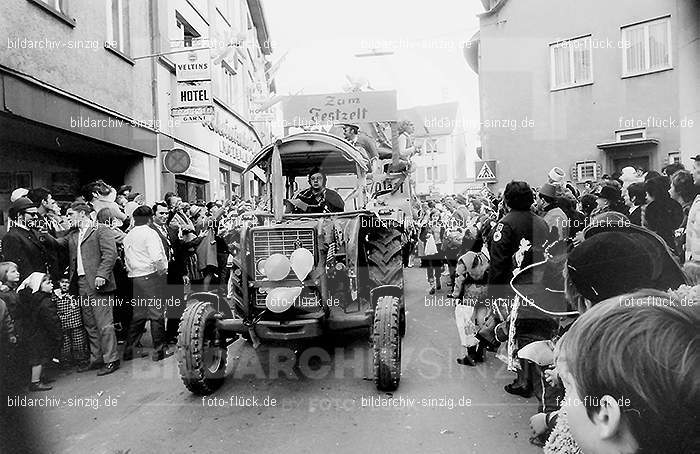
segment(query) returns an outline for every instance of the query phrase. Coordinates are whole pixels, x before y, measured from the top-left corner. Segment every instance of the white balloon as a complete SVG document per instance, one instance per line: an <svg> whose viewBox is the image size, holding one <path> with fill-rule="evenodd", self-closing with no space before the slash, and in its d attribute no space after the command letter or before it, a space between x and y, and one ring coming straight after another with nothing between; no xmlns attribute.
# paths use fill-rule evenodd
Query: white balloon
<svg viewBox="0 0 700 454"><path fill-rule="evenodd" d="M276 281L284 279L289 274L290 268L290 263L288 258L282 254L278 253L272 255L265 260L264 269L265 275L271 280Z"/></svg>
<svg viewBox="0 0 700 454"><path fill-rule="evenodd" d="M292 307L296 299L301 294L302 288L300 287L280 287L271 289L266 296L266 306L269 311L276 313L282 313Z"/></svg>
<svg viewBox="0 0 700 454"><path fill-rule="evenodd" d="M292 269L300 281L304 281L313 268L314 262L314 258L312 252L305 248L298 248L290 255L291 267Z"/></svg>

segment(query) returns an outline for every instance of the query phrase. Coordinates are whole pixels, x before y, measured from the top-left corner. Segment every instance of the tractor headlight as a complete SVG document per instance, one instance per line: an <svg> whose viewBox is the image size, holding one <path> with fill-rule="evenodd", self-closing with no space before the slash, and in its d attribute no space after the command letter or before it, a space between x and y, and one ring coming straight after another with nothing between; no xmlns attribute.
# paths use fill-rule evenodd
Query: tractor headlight
<svg viewBox="0 0 700 454"><path fill-rule="evenodd" d="M265 258L258 260L258 262L256 264L256 269L259 274L265 275L265 263L266 259Z"/></svg>

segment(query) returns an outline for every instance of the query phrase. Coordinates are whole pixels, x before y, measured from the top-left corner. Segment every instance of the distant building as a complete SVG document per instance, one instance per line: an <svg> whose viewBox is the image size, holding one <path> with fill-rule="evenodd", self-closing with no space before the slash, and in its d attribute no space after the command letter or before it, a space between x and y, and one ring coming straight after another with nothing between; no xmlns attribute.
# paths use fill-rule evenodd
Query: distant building
<svg viewBox="0 0 700 454"><path fill-rule="evenodd" d="M467 152L466 134L464 130L459 110L459 103L455 102L446 103L415 107L399 111L398 118L411 120L415 126L414 145L420 150L413 158L414 174L417 195L422 196L433 194L451 194L463 192L474 178L468 178L468 168L474 168L473 152Z"/></svg>
<svg viewBox="0 0 700 454"><path fill-rule="evenodd" d="M690 157L700 152L700 2L693 0L624 0L620 1L532 0L526 1L482 0L486 11L480 15L480 30L464 48L465 59L479 76L481 116L481 143L483 159L497 159L499 188L512 179L525 180L538 185L545 181L548 170L555 166L564 168L572 181L598 180L604 173L611 174L627 166L658 170L669 162L679 161L691 165Z"/></svg>

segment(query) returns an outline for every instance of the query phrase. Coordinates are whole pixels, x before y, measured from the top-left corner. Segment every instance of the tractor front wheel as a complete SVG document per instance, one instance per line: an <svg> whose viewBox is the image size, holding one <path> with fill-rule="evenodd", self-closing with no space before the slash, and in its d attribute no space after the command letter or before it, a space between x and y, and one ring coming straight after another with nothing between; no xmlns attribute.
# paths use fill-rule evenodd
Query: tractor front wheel
<svg viewBox="0 0 700 454"><path fill-rule="evenodd" d="M221 334L216 326L217 312L210 302L195 301L186 308L180 321L177 348L178 367L181 378L186 388L191 392L198 395L205 395L210 394L220 387L224 380L227 361L227 351L226 340Z"/></svg>
<svg viewBox="0 0 700 454"><path fill-rule="evenodd" d="M400 318L401 308L397 297L388 295L379 298L375 310L372 337L374 379L377 389L383 391L393 391L398 388L401 374L401 349Z"/></svg>

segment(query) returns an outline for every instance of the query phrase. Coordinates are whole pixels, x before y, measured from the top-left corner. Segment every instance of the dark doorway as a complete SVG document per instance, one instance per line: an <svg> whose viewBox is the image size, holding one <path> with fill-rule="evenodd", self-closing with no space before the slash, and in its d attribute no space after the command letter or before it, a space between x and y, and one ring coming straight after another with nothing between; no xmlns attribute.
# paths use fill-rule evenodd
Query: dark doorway
<svg viewBox="0 0 700 454"><path fill-rule="evenodd" d="M621 174L623 168L628 167L632 167L646 171L648 171L650 167L650 161L649 156L642 156L638 157L633 157L617 158L613 159L613 166L614 172L620 172Z"/></svg>

